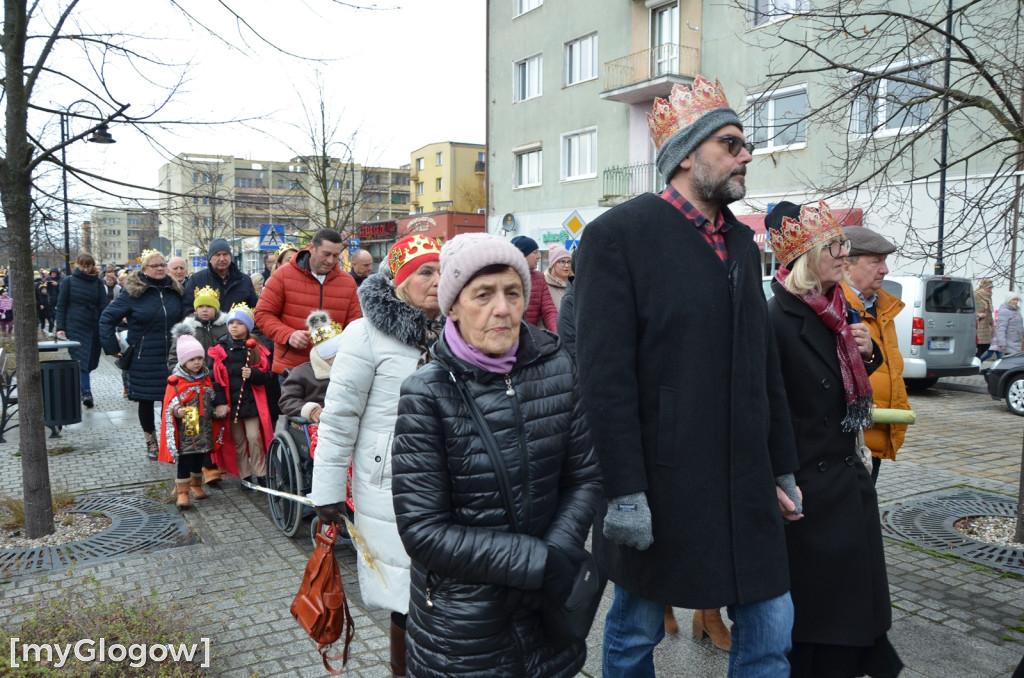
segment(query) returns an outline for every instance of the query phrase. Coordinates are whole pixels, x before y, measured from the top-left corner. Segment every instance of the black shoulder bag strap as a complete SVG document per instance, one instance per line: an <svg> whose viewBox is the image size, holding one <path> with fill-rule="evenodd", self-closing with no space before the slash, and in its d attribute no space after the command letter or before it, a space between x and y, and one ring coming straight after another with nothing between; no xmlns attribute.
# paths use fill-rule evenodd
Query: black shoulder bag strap
<svg viewBox="0 0 1024 678"><path fill-rule="evenodd" d="M467 385L450 371L450 379L454 383L469 411L487 452L495 469L496 478L498 482L501 495L514 532L519 533L520 529L513 499L508 471L492 431L486 422L479 407L468 391Z"/></svg>

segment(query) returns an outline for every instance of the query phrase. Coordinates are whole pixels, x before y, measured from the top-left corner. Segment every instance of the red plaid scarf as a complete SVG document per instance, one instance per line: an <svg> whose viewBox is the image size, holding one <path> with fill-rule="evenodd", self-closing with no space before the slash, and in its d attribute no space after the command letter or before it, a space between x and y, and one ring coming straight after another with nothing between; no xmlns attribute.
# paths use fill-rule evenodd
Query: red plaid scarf
<svg viewBox="0 0 1024 678"><path fill-rule="evenodd" d="M842 431L849 432L873 426L871 410L872 404L872 390L863 361L846 319L846 301L840 285L836 284L825 296L816 291L796 297L810 308L836 337L836 346L847 406L847 411L842 423ZM784 287L784 282L790 271L783 266L777 271L775 278Z"/></svg>

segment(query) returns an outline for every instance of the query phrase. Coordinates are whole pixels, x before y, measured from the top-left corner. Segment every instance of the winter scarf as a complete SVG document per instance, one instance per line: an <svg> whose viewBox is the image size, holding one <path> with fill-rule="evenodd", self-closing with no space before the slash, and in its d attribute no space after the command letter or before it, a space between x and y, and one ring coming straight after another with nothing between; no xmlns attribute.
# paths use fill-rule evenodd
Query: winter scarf
<svg viewBox="0 0 1024 678"><path fill-rule="evenodd" d="M497 374L509 374L516 361L516 353L519 345L518 339L507 353L497 358L490 357L474 347L468 345L462 337L455 322L449 316L446 320L444 335L445 341L456 357L468 363L485 371Z"/></svg>
<svg viewBox="0 0 1024 678"><path fill-rule="evenodd" d="M796 297L813 310L826 327L836 336L836 344L846 401L846 414L842 422L842 431L847 432L858 431L873 425L871 410L873 395L867 372L846 318L846 301L840 284L836 284L826 295L814 292ZM776 271L775 279L785 288L784 283L790 272L785 266Z"/></svg>

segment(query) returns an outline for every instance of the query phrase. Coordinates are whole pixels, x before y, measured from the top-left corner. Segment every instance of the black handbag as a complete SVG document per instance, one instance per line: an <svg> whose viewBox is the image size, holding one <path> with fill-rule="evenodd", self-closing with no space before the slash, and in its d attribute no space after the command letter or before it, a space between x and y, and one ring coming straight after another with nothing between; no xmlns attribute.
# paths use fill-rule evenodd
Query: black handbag
<svg viewBox="0 0 1024 678"><path fill-rule="evenodd" d="M606 580L600 575L596 560L592 553L583 549L584 557L578 564L570 594L563 605L555 605L545 601L541 610L546 636L555 647L563 647L586 639L590 631L605 588ZM500 492L514 532L521 533L514 505L508 473L496 441L479 408L468 392L467 386L450 372L450 378L456 386L469 411L495 469Z"/></svg>
<svg viewBox="0 0 1024 678"><path fill-rule="evenodd" d="M121 356L115 359L115 363L120 370L128 370L131 365L132 359L135 349L135 345L131 345L121 352Z"/></svg>

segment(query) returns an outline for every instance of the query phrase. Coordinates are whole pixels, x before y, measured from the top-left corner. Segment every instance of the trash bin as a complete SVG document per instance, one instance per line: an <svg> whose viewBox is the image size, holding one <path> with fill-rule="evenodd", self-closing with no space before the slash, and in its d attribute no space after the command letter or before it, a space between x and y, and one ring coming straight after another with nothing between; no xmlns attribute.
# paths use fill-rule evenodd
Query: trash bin
<svg viewBox="0 0 1024 678"><path fill-rule="evenodd" d="M44 418L45 426L52 428L81 422L80 366L76 360L56 360L52 361L41 361L40 366L44 405Z"/></svg>

